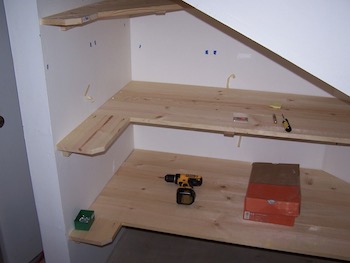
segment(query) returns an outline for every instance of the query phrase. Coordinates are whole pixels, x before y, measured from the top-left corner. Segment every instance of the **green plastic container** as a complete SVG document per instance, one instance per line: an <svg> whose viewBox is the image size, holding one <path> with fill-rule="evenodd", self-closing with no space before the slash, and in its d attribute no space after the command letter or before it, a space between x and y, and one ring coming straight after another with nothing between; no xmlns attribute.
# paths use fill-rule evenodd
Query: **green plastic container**
<svg viewBox="0 0 350 263"><path fill-rule="evenodd" d="M93 223L95 219L94 212L93 210L80 210L80 211L74 221L75 229L77 230L81 230L88 231Z"/></svg>

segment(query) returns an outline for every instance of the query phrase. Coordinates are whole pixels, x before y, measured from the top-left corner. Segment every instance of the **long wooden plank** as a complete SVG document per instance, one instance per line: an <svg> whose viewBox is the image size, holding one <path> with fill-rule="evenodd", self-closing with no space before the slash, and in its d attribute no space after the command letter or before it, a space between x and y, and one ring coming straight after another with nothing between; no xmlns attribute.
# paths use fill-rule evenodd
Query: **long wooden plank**
<svg viewBox="0 0 350 263"><path fill-rule="evenodd" d="M160 105L164 107L161 113L158 108L154 110L159 113L156 119L152 120L154 124L167 122L170 126L172 121L181 121L180 125L201 129L242 134L292 139L337 143L350 143L350 105L333 98L325 98L266 92L246 91L219 89L204 87L173 85L153 83L129 83L126 93L130 91L129 104L135 98L138 106L151 111L154 105ZM287 134L281 125L282 113L288 118L293 128L293 132ZM231 120L234 114L240 114L247 115L249 119L248 123L236 123ZM269 106L275 104L283 105L281 110L274 110ZM273 112L277 117L279 125L274 125L272 119ZM125 101L122 97L119 101Z"/></svg>
<svg viewBox="0 0 350 263"><path fill-rule="evenodd" d="M119 116L113 119L113 126L105 132L96 133L100 124L95 118L90 118L60 142L57 146L58 150L86 154L95 154L103 152L117 139L127 124L132 123L213 132L228 134L233 134L315 142L350 145L350 105L345 102L332 98L265 92L236 90L219 88L148 82L131 82L122 89L97 110L95 116ZM286 132L282 125L282 113L288 119L292 127L292 132ZM248 122L236 122L232 119L236 116L244 116L248 118ZM278 123L274 125L272 114L276 115ZM273 109L274 105L280 105L282 109Z"/></svg>
<svg viewBox="0 0 350 263"><path fill-rule="evenodd" d="M115 18L127 17L144 15L155 14L163 14L167 12L182 10L183 7L169 0L107 0L84 6L60 13L45 17L41 19L41 24L45 25L62 26L76 26L86 24L100 19Z"/></svg>
<svg viewBox="0 0 350 263"><path fill-rule="evenodd" d="M129 124L129 119L125 117L121 117L117 115L112 114L108 114L97 112L90 116L67 136L61 141L57 144L57 148L63 152L93 155L107 151L108 149L113 143L123 132L127 128Z"/></svg>
<svg viewBox="0 0 350 263"><path fill-rule="evenodd" d="M111 222L119 222L123 225L169 233L264 248L346 260L350 260L350 194L350 185L322 171L309 169L301 169L301 179L302 197L301 214L296 220L295 227L290 227L242 220L245 193L248 183L251 167L250 163L167 153L154 152L141 150L135 150L109 182L89 209L95 210L96 217L107 219ZM199 174L203 176L204 180L203 185L194 189L197 195L195 203L189 206L183 206L176 204L175 198L177 185L165 182L163 178L165 174L180 172ZM102 235L96 235L95 241L93 232L85 242L99 243ZM82 237L79 242L84 242Z"/></svg>

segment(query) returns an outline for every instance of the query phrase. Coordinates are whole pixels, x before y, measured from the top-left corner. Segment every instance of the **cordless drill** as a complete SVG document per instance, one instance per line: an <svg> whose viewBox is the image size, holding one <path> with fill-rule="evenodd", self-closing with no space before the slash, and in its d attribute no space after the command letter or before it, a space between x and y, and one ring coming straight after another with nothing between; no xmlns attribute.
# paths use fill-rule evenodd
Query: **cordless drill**
<svg viewBox="0 0 350 263"><path fill-rule="evenodd" d="M167 174L165 177L165 181L168 182L174 182L174 183L179 185L179 189L178 187L177 192L176 199L178 204L183 204L188 205L192 204L195 200L195 196L196 196L195 192L192 188L194 187L192 186L198 186L202 185L203 180L201 176L189 174Z"/></svg>

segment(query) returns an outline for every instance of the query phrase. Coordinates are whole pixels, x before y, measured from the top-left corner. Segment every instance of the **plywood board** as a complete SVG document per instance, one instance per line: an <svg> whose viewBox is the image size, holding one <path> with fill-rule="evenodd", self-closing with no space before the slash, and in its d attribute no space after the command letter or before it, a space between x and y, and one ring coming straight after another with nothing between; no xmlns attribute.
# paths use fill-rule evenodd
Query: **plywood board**
<svg viewBox="0 0 350 263"><path fill-rule="evenodd" d="M283 226L243 220L244 199L249 179L251 168L251 163L166 153L135 150L112 178L90 208L95 211L96 217L116 224L205 239L311 255L350 260L350 209L350 185L322 171L301 168L301 183L302 199L300 216L296 219L294 227ZM196 174L203 176L203 185L195 188L197 196L195 203L189 206L178 205L175 200L177 185L165 182L163 178L165 174L180 172ZM95 228L96 238L93 232L85 242L99 243L101 238L99 230ZM75 235L70 234L72 239L76 240ZM82 237L77 241L84 242Z"/></svg>
<svg viewBox="0 0 350 263"><path fill-rule="evenodd" d="M191 130L198 130L225 134L252 136L291 140L350 145L350 105L345 102L332 98L266 92L239 90L163 83L141 82L132 81L110 99L79 127L58 143L57 148L62 151L86 154L97 154L105 151L121 133L129 123L133 123ZM99 124L93 116L113 116L113 125L103 133L99 131ZM292 127L292 132L285 132L282 123L282 113L288 119ZM273 113L277 119L277 125L273 120ZM274 105L280 105L281 109L275 109ZM87 140L82 138L89 138L89 145L85 144ZM235 116L244 120L235 121Z"/></svg>
<svg viewBox="0 0 350 263"><path fill-rule="evenodd" d="M118 232L122 226L121 222L112 221L101 217L97 217L90 229L87 231L79 230L75 230L70 233L70 238L77 242L86 243L98 246L103 246L112 243Z"/></svg>
<svg viewBox="0 0 350 263"><path fill-rule="evenodd" d="M73 131L70 135L66 137L59 143L58 148L64 152L85 154L89 155L93 155L104 152L109 148L112 144L124 131L128 126L130 122L128 118L126 117L119 116L115 114L105 114L95 113L91 115Z"/></svg>
<svg viewBox="0 0 350 263"><path fill-rule="evenodd" d="M153 14L164 14L167 12L182 10L183 7L169 0L107 0L88 5L60 13L45 17L41 19L41 24L45 25L62 26L66 27L83 25L100 19L119 18Z"/></svg>

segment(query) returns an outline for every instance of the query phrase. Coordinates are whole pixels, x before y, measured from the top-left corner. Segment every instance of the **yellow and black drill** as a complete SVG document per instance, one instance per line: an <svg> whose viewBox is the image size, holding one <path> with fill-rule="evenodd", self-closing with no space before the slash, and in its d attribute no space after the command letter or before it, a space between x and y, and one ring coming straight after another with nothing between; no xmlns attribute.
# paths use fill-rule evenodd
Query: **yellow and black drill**
<svg viewBox="0 0 350 263"><path fill-rule="evenodd" d="M179 189L178 187L177 192L176 199L178 204L183 204L188 205L192 204L195 200L196 195L194 189L193 191L193 186L198 186L202 185L203 179L201 176L189 174L167 174L165 177L165 181L168 182L173 182L178 185L179 185Z"/></svg>

